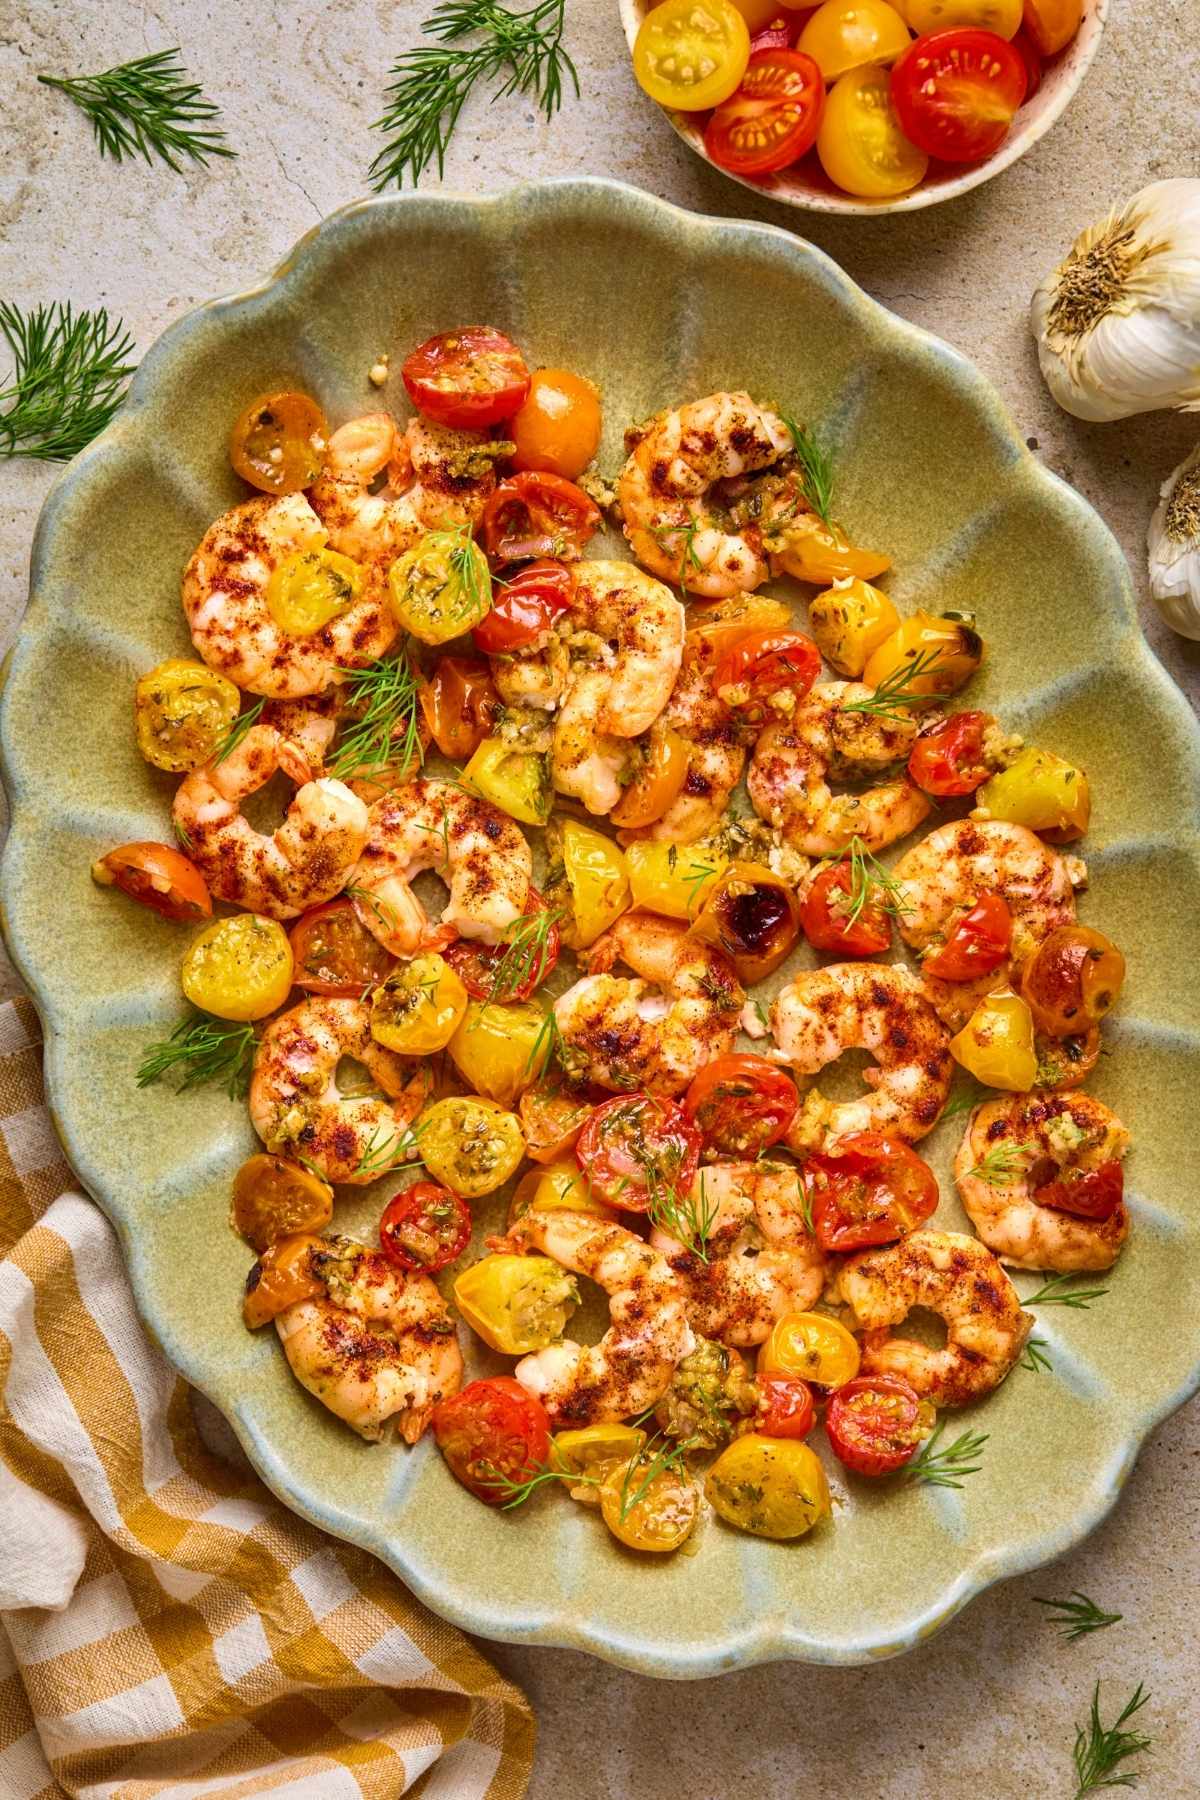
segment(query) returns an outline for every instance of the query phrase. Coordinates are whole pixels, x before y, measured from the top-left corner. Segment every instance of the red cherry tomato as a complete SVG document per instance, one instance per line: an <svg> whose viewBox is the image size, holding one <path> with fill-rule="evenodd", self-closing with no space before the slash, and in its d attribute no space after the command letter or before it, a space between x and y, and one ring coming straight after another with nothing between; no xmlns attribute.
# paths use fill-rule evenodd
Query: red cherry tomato
<svg viewBox="0 0 1200 1800"><path fill-rule="evenodd" d="M538 558L577 559L600 524L600 510L584 491L563 477L543 471L521 471L500 482L486 506L481 524L486 553L497 562L526 561Z"/></svg>
<svg viewBox="0 0 1200 1800"><path fill-rule="evenodd" d="M576 1154L596 1197L613 1206L640 1212L648 1210L655 1188L687 1197L697 1171L701 1144L700 1132L680 1106L662 1097L642 1093L619 1096L593 1109L577 1141Z"/></svg>
<svg viewBox="0 0 1200 1800"><path fill-rule="evenodd" d="M530 386L530 372L519 350L505 335L489 327L473 326L431 337L405 359L401 376L414 406L426 417L445 426L480 430L515 415L524 401Z"/></svg>
<svg viewBox="0 0 1200 1800"><path fill-rule="evenodd" d="M879 1133L861 1131L838 1140L831 1151L813 1154L804 1165L804 1180L817 1240L826 1251L843 1253L896 1240L921 1226L936 1210L939 1198L937 1181L928 1165L907 1144Z"/></svg>
<svg viewBox="0 0 1200 1800"><path fill-rule="evenodd" d="M461 1392L438 1402L431 1417L435 1438L452 1473L470 1492L489 1505L501 1506L510 1498L512 1486L523 1482L547 1464L550 1448L549 1419L540 1401L511 1377L498 1377L470 1382Z"/></svg>
<svg viewBox="0 0 1200 1800"><path fill-rule="evenodd" d="M705 1149L740 1159L752 1156L783 1139L797 1109L798 1095L792 1079L780 1067L755 1054L723 1055L701 1069L692 1082L683 1101L685 1112L703 1135Z"/></svg>
<svg viewBox="0 0 1200 1800"><path fill-rule="evenodd" d="M477 648L488 654L502 654L533 644L547 631L555 619L569 608L572 583L571 572L562 562L541 560L527 565L509 577L494 584L491 610L472 634Z"/></svg>
<svg viewBox="0 0 1200 1800"><path fill-rule="evenodd" d="M1025 65L1027 80L1025 103L1031 100L1039 90L1043 80L1043 67L1041 57L1034 43L1023 27L1010 42L1020 55Z"/></svg>
<svg viewBox="0 0 1200 1800"><path fill-rule="evenodd" d="M433 1273L454 1261L466 1247L471 1234L471 1215L464 1198L430 1181L422 1181L395 1195L381 1217L379 1229L381 1247L389 1259L402 1269Z"/></svg>
<svg viewBox="0 0 1200 1800"><path fill-rule="evenodd" d="M1002 897L993 893L983 893L975 904L957 923L940 949L923 964L924 971L947 981L966 981L993 971L1006 961L1010 950L1013 928L1012 914Z"/></svg>
<svg viewBox="0 0 1200 1800"><path fill-rule="evenodd" d="M768 1437L802 1439L808 1436L815 1421L815 1404L812 1390L802 1378L775 1374L758 1374L756 1382L758 1394L754 1427L755 1431Z"/></svg>
<svg viewBox="0 0 1200 1800"><path fill-rule="evenodd" d="M741 638L718 657L712 676L713 686L718 695L726 688L749 689L748 697L734 703L738 710L750 716L763 713L765 701L785 689L800 698L812 687L821 666L820 654L814 642L802 633L782 631L758 631Z"/></svg>
<svg viewBox="0 0 1200 1800"><path fill-rule="evenodd" d="M288 935L294 958L294 984L312 994L339 997L358 997L365 989L383 981L393 966L393 959L359 921L351 900L340 898L309 910L294 923Z"/></svg>
<svg viewBox="0 0 1200 1800"><path fill-rule="evenodd" d="M714 110L704 134L706 154L720 167L742 176L757 177L787 168L799 160L815 143L824 108L825 86L819 67L810 55L784 47L771 46L754 53L737 92Z"/></svg>
<svg viewBox="0 0 1200 1800"><path fill-rule="evenodd" d="M473 939L459 939L442 953L461 980L472 998L496 1004L523 1001L529 998L548 977L556 965L560 955L561 935L557 924L550 919L538 934L522 931L519 938L510 930L510 941L487 945ZM524 915L528 919L549 911L543 895L530 883Z"/></svg>
<svg viewBox="0 0 1200 1800"><path fill-rule="evenodd" d="M802 911L802 926L808 940L816 949L852 957L868 957L887 950L892 942L891 920L872 883L867 882L865 900L854 917L856 884L850 862L843 860L831 864L819 871L810 883Z"/></svg>
<svg viewBox="0 0 1200 1800"><path fill-rule="evenodd" d="M116 885L121 891L173 922L192 922L211 916L212 906L208 889L200 873L191 861L172 847L151 842L135 842L114 849L91 865L93 878L101 886Z"/></svg>
<svg viewBox="0 0 1200 1800"><path fill-rule="evenodd" d="M940 725L918 736L909 758L908 771L911 780L924 792L936 797L961 796L975 791L992 772L982 760L984 735L993 722L991 715L977 711L964 711L947 719Z"/></svg>
<svg viewBox="0 0 1200 1800"><path fill-rule="evenodd" d="M789 50L793 41L793 27L782 13L752 35L750 47L751 63L759 53L768 50Z"/></svg>
<svg viewBox="0 0 1200 1800"><path fill-rule="evenodd" d="M891 72L891 94L901 129L909 141L928 154L952 163L974 163L992 155L1007 135L1013 118L1026 97L1027 73L1021 54L996 33L972 27L935 31L915 41L899 58Z"/></svg>
<svg viewBox="0 0 1200 1800"><path fill-rule="evenodd" d="M835 1391L829 1401L825 1423L830 1445L843 1464L856 1473L874 1477L890 1474L910 1461L924 1433L921 1402L912 1387L901 1378L885 1374L857 1377Z"/></svg>
<svg viewBox="0 0 1200 1800"><path fill-rule="evenodd" d="M1122 1164L1114 1159L1092 1170L1068 1169L1033 1189L1033 1199L1039 1205L1091 1220L1102 1221L1112 1216L1123 1201L1124 1177Z"/></svg>

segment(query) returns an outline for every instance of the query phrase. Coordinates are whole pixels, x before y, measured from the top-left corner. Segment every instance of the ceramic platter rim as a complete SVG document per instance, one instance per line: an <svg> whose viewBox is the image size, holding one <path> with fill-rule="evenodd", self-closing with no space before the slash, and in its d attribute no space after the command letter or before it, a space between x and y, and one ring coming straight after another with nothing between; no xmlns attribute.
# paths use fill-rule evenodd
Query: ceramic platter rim
<svg viewBox="0 0 1200 1800"><path fill-rule="evenodd" d="M1140 636L1128 573L1116 541L1084 500L1033 460L998 397L967 360L935 337L885 312L820 251L774 226L701 218L615 182L573 179L535 184L487 198L415 195L356 202L309 232L265 283L199 308L173 324L143 360L124 413L59 477L46 502L35 541L30 607L9 660L0 719L0 751L13 814L1 875L6 942L43 1020L47 1101L72 1164L119 1232L145 1322L174 1365L229 1417L252 1462L269 1486L302 1517L381 1556L431 1609L483 1637L581 1648L643 1673L692 1678L785 1657L827 1663L870 1662L915 1646L993 1581L1027 1571L1065 1552L1087 1535L1111 1509L1146 1435L1200 1385L1200 1354L1169 1386L1127 1409L1074 1517L1046 1517L1040 1529L1014 1539L999 1531L947 1569L936 1593L884 1627L865 1618L852 1636L822 1637L805 1628L803 1616L755 1615L744 1596L740 1616L690 1639L676 1632L668 1642L592 1615L586 1598L536 1595L522 1603L462 1583L419 1541L350 1514L331 1493L316 1493L288 1469L286 1453L262 1437L231 1376L154 1303L154 1273L143 1251L137 1224L146 1201L113 1179L113 1148L78 1128L74 1101L63 1104L70 1070L88 1052L87 1011L68 1017L52 990L53 937L27 907L25 877L38 849L39 746L25 718L31 684L43 678L57 614L43 594L61 550L60 517L98 469L131 457L152 421L159 378L217 318L237 320L241 309L275 295L285 281L300 289L323 249L360 231L394 233L398 242L423 223L447 221L519 236L525 218L559 219L589 228L618 217L656 238L667 254L757 257L787 280L813 285L852 331L861 330L922 361L932 380L970 404L996 453L1059 522L1087 540L1102 566L1123 663L1147 704L1181 744L1184 769L1194 783L1200 762L1189 708ZM1200 846L1185 822L1178 841L1197 870ZM768 1568L781 1547L753 1544ZM644 1565L624 1555L632 1581ZM701 1577L703 1545L691 1577Z"/></svg>

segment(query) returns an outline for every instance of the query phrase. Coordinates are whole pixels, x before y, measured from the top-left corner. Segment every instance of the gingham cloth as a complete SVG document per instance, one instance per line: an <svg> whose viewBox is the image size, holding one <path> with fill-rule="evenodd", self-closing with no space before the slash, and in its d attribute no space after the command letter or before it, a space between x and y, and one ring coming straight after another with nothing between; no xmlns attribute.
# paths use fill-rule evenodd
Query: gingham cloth
<svg viewBox="0 0 1200 1800"><path fill-rule="evenodd" d="M431 1800L521 1800L531 1771L535 1724L525 1700L452 1628L425 1611L386 1569L366 1554L329 1539L275 1503L229 1441L229 1455L215 1454L197 1431L191 1393L151 1345L137 1318L115 1235L97 1208L77 1192L43 1104L39 1031L32 1007L22 1000L0 1006L0 1795L5 1800L44 1800L62 1793L91 1800L189 1800L193 1796L287 1795L287 1800L387 1800L405 1793Z"/></svg>

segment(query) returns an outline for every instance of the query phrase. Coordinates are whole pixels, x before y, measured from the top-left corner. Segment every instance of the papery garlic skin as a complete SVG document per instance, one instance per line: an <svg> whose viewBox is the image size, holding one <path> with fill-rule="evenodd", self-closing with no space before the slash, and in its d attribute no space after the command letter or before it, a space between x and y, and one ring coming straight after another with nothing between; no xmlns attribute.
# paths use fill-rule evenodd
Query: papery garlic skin
<svg viewBox="0 0 1200 1800"><path fill-rule="evenodd" d="M1058 403L1071 414L1090 421L1109 421L1163 408L1200 409L1200 179L1176 178L1147 185L1126 204L1080 234L1066 260L1037 288L1031 307L1031 324L1044 377Z"/></svg>
<svg viewBox="0 0 1200 1800"><path fill-rule="evenodd" d="M1190 639L1200 641L1200 446L1169 477L1161 488L1161 501L1152 518L1148 536L1150 588L1161 615L1172 629Z"/></svg>

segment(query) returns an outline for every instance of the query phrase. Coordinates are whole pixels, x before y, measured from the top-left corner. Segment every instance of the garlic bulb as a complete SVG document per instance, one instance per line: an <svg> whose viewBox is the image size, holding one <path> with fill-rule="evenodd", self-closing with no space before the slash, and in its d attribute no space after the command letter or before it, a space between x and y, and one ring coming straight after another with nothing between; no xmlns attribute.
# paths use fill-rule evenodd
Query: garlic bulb
<svg viewBox="0 0 1200 1800"><path fill-rule="evenodd" d="M1166 622L1183 636L1200 641L1200 445L1172 474L1162 486L1161 500L1149 527L1149 567L1151 591Z"/></svg>
<svg viewBox="0 0 1200 1800"><path fill-rule="evenodd" d="M1200 179L1176 178L1152 184L1079 236L1066 260L1039 287L1032 302L1031 321L1044 377L1059 404L1074 416L1098 422L1162 408L1200 409Z"/></svg>

